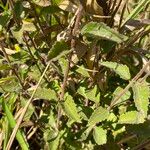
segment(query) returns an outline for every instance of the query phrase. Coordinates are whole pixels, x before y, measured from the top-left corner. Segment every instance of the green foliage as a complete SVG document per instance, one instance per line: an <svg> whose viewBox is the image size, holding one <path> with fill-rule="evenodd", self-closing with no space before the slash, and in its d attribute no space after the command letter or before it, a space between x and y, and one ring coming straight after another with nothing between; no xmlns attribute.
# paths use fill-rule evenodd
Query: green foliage
<svg viewBox="0 0 150 150"><path fill-rule="evenodd" d="M110 28L106 25L104 23L100 23L93 22L89 23L82 28L81 33L84 35L94 38L105 39L110 40L115 42L120 43L127 40L127 37Z"/></svg>
<svg viewBox="0 0 150 150"><path fill-rule="evenodd" d="M95 142L99 145L101 145L106 144L107 140L107 131L105 130L101 127L94 127L93 131L93 135Z"/></svg>
<svg viewBox="0 0 150 150"><path fill-rule="evenodd" d="M65 102L63 104L64 110L67 115L72 119L77 122L81 122L80 119L80 115L79 117L78 111L76 107L76 105L72 97L73 96L71 96L67 94L65 96Z"/></svg>
<svg viewBox="0 0 150 150"><path fill-rule="evenodd" d="M143 115L139 112L135 111L129 111L131 112L127 112L121 115L120 114L119 121L118 123L123 124L137 124L145 122L144 121Z"/></svg>
<svg viewBox="0 0 150 150"><path fill-rule="evenodd" d="M125 65L120 64L115 62L103 62L100 64L111 69L118 74L121 78L125 80L129 80L131 78L129 68Z"/></svg>
<svg viewBox="0 0 150 150"><path fill-rule="evenodd" d="M5 11L1 14L0 19L0 31L2 31L2 28L5 27L10 18L11 14L10 15L10 11Z"/></svg>
<svg viewBox="0 0 150 150"><path fill-rule="evenodd" d="M38 88L34 96L35 98L39 99L52 100L57 100L58 99L56 94L54 90L49 89L45 88ZM32 93L34 89L35 88L31 89L30 88L29 92Z"/></svg>
<svg viewBox="0 0 150 150"><path fill-rule="evenodd" d="M138 111L142 114L143 114L144 117L148 116L147 115L149 103L149 92L150 94L148 83L145 81L141 83L140 84L140 80L139 80L133 85L132 89L133 87L134 98L135 106L136 106Z"/></svg>
<svg viewBox="0 0 150 150"><path fill-rule="evenodd" d="M68 50L68 48L67 43L63 40L59 42L58 40L56 43L55 42L51 49L48 55L49 59L55 58L56 56L60 55L63 51Z"/></svg>
<svg viewBox="0 0 150 150"><path fill-rule="evenodd" d="M10 149L31 149L35 149L62 150L81 150L110 149L114 150L121 149L137 149L139 146L142 150L147 148L146 144L150 137L150 109L149 105L150 91L149 86L150 80L149 76L150 68L149 54L150 44L150 38L149 34L150 28L149 18L150 14L149 8L150 0L143 0L139 1L135 0L128 1L124 0L114 1L110 0L106 1L94 0L83 1L75 0L32 0L28 1L16 0L12 1L4 0L0 0L0 115L0 148L5 149L10 146ZM10 135L16 131L14 138ZM12 146L8 143L12 140ZM83 10L81 10L81 3L83 6ZM18 124L19 129L15 130Z"/></svg>
<svg viewBox="0 0 150 150"><path fill-rule="evenodd" d="M98 88L95 84L94 88L93 88L89 90L88 90L84 87L80 86L78 90L79 95L80 94L87 99L88 99L96 103L99 103L100 101L100 91L99 93Z"/></svg>
<svg viewBox="0 0 150 150"><path fill-rule="evenodd" d="M109 114L109 111L106 109L100 106L101 107L99 107L94 111L89 119L88 124L90 126L96 125L95 124L103 121L108 118Z"/></svg>
<svg viewBox="0 0 150 150"><path fill-rule="evenodd" d="M131 95L130 91L128 91L124 93L116 103L113 104L115 105L120 104L127 101L130 97ZM122 91L123 91L123 88L119 87L117 87L113 94L114 98Z"/></svg>

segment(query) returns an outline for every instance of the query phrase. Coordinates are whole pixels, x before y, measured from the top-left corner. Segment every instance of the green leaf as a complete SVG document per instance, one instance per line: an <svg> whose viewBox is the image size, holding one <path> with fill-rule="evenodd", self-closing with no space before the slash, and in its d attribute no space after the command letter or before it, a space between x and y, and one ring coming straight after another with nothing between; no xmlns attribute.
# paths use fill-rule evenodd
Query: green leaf
<svg viewBox="0 0 150 150"><path fill-rule="evenodd" d="M139 81L139 80L136 82L135 83L132 87L134 96L135 107L136 106L138 111L142 113L145 117L147 117L147 113L149 104L149 96L150 90L147 82L145 81L144 80L141 84Z"/></svg>
<svg viewBox="0 0 150 150"><path fill-rule="evenodd" d="M111 69L119 75L120 77L121 78L125 80L129 80L131 77L129 69L126 65L120 64L115 62L111 62L105 61L107 62L101 62L101 66L102 65L106 67Z"/></svg>
<svg viewBox="0 0 150 150"><path fill-rule="evenodd" d="M60 140L64 133L64 130L60 130L62 131L59 131L58 135L54 140L50 141L47 143L47 147L44 149L53 150L58 150L60 146Z"/></svg>
<svg viewBox="0 0 150 150"><path fill-rule="evenodd" d="M102 107L98 107L92 114L89 120L88 125L88 126L92 126L96 124L97 123L101 122L108 118L109 114L109 111L106 109Z"/></svg>
<svg viewBox="0 0 150 150"><path fill-rule="evenodd" d="M0 18L0 30L1 32L2 28L4 28L9 20L11 15L10 16L10 11L6 10L8 11L3 11L5 12L1 13Z"/></svg>
<svg viewBox="0 0 150 150"><path fill-rule="evenodd" d="M65 101L63 105L64 110L65 112L68 116L69 117L75 121L77 122L81 122L80 117L78 113L78 111L76 107L76 104L75 104L73 99L72 96L67 93L65 96Z"/></svg>
<svg viewBox="0 0 150 150"><path fill-rule="evenodd" d="M24 43L23 39L23 35L24 31L32 32L36 31L36 28L32 22L30 22L23 20L22 23L23 23L21 27L21 28L12 27L11 30L11 31L13 35L15 39L16 37L16 39L20 44Z"/></svg>
<svg viewBox="0 0 150 150"><path fill-rule="evenodd" d="M58 131L50 129L47 129L44 131L44 135L43 136L46 141L50 141L56 139L58 135Z"/></svg>
<svg viewBox="0 0 150 150"><path fill-rule="evenodd" d="M17 0L14 4L16 4L14 6L14 10L13 8L15 15L15 17L18 19L20 19L20 17L23 11L23 7L22 2L21 0Z"/></svg>
<svg viewBox="0 0 150 150"><path fill-rule="evenodd" d="M125 113L121 115L120 115L118 123L121 124L136 124L143 123L145 121L143 116L144 115L139 112L135 111L130 111Z"/></svg>
<svg viewBox="0 0 150 150"><path fill-rule="evenodd" d="M57 57L59 55L64 51L68 50L69 49L67 43L63 40L59 41L56 41L52 47L49 53L48 54L48 58L51 59Z"/></svg>
<svg viewBox="0 0 150 150"><path fill-rule="evenodd" d="M23 22L22 29L24 31L32 32L37 30L36 29L35 25L31 22L25 20L21 21Z"/></svg>
<svg viewBox="0 0 150 150"><path fill-rule="evenodd" d="M95 85L94 88L88 91L86 91L86 94L87 98L96 103L99 103L100 101L100 93L98 89L97 85Z"/></svg>
<svg viewBox="0 0 150 150"><path fill-rule="evenodd" d="M82 86L80 86L77 91L77 92L85 98L87 99L86 90L86 88Z"/></svg>
<svg viewBox="0 0 150 150"><path fill-rule="evenodd" d="M2 78L0 80L0 92L3 92L1 93L6 92L20 92L21 88L21 86L17 80L15 76L8 76L10 77Z"/></svg>
<svg viewBox="0 0 150 150"><path fill-rule="evenodd" d="M116 103L113 103L113 101L112 101L113 105L121 104L122 103L129 99L131 95L130 91L128 91L124 93ZM123 92L123 88L119 87L117 87L113 94L115 98L116 96L117 98L118 93L119 95L122 90Z"/></svg>
<svg viewBox="0 0 150 150"><path fill-rule="evenodd" d="M107 121L114 122L116 122L117 118L117 117L114 113L110 113L107 119Z"/></svg>
<svg viewBox="0 0 150 150"><path fill-rule="evenodd" d="M6 70L12 68L7 64L0 64L0 70Z"/></svg>
<svg viewBox="0 0 150 150"><path fill-rule="evenodd" d="M120 43L127 40L127 37L119 33L113 29L109 27L105 24L101 22L99 23L95 22L91 22L87 24L82 28L81 32L82 34L87 36L90 37L94 38L105 39L119 43Z"/></svg>
<svg viewBox="0 0 150 150"><path fill-rule="evenodd" d="M5 83L5 84L15 79L17 77L11 76L3 78L0 79L0 85Z"/></svg>
<svg viewBox="0 0 150 150"><path fill-rule="evenodd" d="M38 88L34 96L34 98L42 99L49 100L57 100L58 99L56 94L54 90L49 89L45 88ZM31 92L35 89L33 88L32 88L28 90L30 91L28 92L33 93Z"/></svg>
<svg viewBox="0 0 150 150"><path fill-rule="evenodd" d="M90 100L96 103L99 103L100 99L100 93L97 87L97 85L95 85L93 89L88 90L87 91L85 87L80 86L77 92L85 98Z"/></svg>
<svg viewBox="0 0 150 150"><path fill-rule="evenodd" d="M95 142L99 145L101 145L106 144L107 140L107 130L105 130L101 127L99 127L95 126L93 130L93 135Z"/></svg>
<svg viewBox="0 0 150 150"><path fill-rule="evenodd" d="M66 59L63 57L62 56L59 60L59 64L61 67L61 68L63 75L64 75L67 68L68 63L67 59Z"/></svg>

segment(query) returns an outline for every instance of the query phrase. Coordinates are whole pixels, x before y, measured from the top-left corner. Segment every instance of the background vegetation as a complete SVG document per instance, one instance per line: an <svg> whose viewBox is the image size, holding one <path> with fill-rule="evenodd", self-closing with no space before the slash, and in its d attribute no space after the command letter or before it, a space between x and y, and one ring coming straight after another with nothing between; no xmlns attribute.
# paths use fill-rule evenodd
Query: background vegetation
<svg viewBox="0 0 150 150"><path fill-rule="evenodd" d="M80 0L62 0L0 0L0 95L0 148L4 150L22 149L24 150L33 149L58 150L56 149L69 150L90 150L95 149L113 150L122 149L126 150L131 149L150 149L150 116L149 101L150 49L150 0L90 0L86 1Z"/></svg>

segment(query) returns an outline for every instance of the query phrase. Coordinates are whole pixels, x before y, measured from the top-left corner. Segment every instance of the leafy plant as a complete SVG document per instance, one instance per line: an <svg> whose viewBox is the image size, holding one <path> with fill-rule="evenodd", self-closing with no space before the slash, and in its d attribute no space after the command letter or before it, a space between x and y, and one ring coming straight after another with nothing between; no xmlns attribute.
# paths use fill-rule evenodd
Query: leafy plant
<svg viewBox="0 0 150 150"><path fill-rule="evenodd" d="M150 19L149 21L150 0L137 1L133 0L129 1L123 0L114 1L88 0L83 1L77 0L20 0L8 1L0 0L0 104L0 148L5 150L22 148L23 150L34 149L48 149L52 150L63 149L91 149L143 149L148 147L150 135L149 122L149 105L150 91L149 87L150 63L149 56L150 42Z"/></svg>

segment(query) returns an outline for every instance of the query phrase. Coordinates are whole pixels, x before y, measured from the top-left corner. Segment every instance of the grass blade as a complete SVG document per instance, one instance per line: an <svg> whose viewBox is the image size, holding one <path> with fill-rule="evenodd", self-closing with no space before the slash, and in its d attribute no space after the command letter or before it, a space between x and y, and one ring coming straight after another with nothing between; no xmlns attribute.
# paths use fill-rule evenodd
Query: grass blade
<svg viewBox="0 0 150 150"><path fill-rule="evenodd" d="M14 118L13 117L13 116L8 107L3 98L2 101L2 107L6 115L11 128L13 129L15 127L16 123ZM16 138L20 145L23 150L28 150L28 148L29 150L28 145L25 140L20 130L18 130L16 136Z"/></svg>
<svg viewBox="0 0 150 150"><path fill-rule="evenodd" d="M143 1L139 1L139 3L135 8L128 16L125 20L123 24L121 25L124 26L128 20L133 19L139 14L148 3L150 3L150 0L141 0Z"/></svg>

